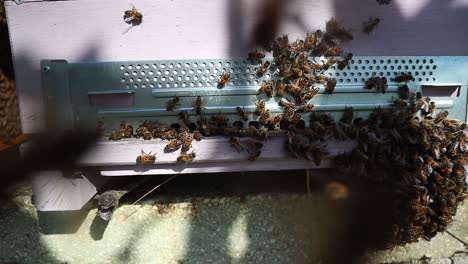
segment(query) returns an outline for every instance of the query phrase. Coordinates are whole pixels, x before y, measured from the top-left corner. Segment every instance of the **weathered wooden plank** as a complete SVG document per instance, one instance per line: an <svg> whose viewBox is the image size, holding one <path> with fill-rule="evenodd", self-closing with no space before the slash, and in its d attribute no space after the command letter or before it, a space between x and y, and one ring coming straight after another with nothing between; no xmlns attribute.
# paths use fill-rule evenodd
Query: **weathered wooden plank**
<svg viewBox="0 0 468 264"><path fill-rule="evenodd" d="M211 58L242 57L246 55L245 42L254 22L257 0L222 0L218 1L188 0L169 1L157 0L142 0L133 2L144 15L143 25L131 29L127 34L121 34L128 28L122 19L123 11L131 7L127 1L100 0L60 1L27 1L23 5L17 5L12 1L5 1L10 31L21 114L23 131L28 134L44 130L44 108L40 83L39 60L44 59L65 59L71 62L94 61L125 61L129 60ZM296 0L285 13L289 19L296 16L299 20L287 19L281 27L281 33L288 33L292 38L304 35L307 30L324 27L324 21L331 17L335 17L354 29L355 39L346 48L358 55L468 55L468 36L460 25L467 24L466 10L468 6L468 0L449 1L395 0L389 6L380 6L373 0L354 1L344 0L322 0L314 1ZM359 32L362 21L371 16L378 16L383 20L378 30L371 37Z"/></svg>

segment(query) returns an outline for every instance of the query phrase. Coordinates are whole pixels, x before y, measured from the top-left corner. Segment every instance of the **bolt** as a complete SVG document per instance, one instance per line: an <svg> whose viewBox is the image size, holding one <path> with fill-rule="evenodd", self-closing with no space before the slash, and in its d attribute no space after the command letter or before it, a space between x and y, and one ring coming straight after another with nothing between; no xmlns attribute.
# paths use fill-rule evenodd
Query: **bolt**
<svg viewBox="0 0 468 264"><path fill-rule="evenodd" d="M43 66L42 68L42 72L46 72L50 71L50 66Z"/></svg>

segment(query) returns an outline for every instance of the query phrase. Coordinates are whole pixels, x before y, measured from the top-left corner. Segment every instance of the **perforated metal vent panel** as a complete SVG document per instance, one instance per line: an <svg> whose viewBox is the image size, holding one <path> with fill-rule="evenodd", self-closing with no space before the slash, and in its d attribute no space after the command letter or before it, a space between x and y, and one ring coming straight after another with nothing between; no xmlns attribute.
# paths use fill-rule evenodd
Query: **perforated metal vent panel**
<svg viewBox="0 0 468 264"><path fill-rule="evenodd" d="M104 119L108 129L116 127L122 120L136 125L147 119L153 119L168 123L177 122L177 115L182 109L192 113L194 98L199 95L208 101L204 115L223 113L232 121L240 120L236 112L236 106L244 107L251 112L256 108L254 102L263 99L267 100L267 108L275 114L282 111L277 102L279 98L269 98L256 93L263 80L271 79L275 80L278 76L273 66L264 78L257 78L255 74L257 67L242 59L207 59L205 60L181 60L111 62L101 63L69 63L65 61L49 60L42 61L44 93L52 120L61 128L68 128L85 125L94 127L97 119ZM457 95L438 93L431 96L436 103L437 109L449 109L451 117L466 121L467 109L468 57L378 57L374 56L364 57L356 56L348 67L342 71L332 68L325 73L337 79L338 83L333 95L321 93L312 99L316 111L329 111L332 115L339 116L345 107L353 107L359 116L364 116L377 107L391 107L393 97L397 97L397 87L392 78L402 72L410 72L416 80L408 84L412 92L420 91L422 86L432 86L437 91L442 91L439 87L458 87ZM389 91L385 94L363 89L365 80L373 76L387 77L389 81ZM224 70L231 72L233 80L223 89L217 89L217 81ZM165 111L165 103L175 95L181 97L181 104L172 112ZM250 115L250 120L255 120L256 116ZM308 116L304 114L303 119L308 120Z"/></svg>

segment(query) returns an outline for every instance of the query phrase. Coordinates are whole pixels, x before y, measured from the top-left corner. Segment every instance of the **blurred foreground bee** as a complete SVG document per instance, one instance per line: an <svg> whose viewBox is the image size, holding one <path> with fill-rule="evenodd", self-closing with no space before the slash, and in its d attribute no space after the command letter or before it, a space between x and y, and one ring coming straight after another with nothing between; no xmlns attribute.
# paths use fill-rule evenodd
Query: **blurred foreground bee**
<svg viewBox="0 0 468 264"><path fill-rule="evenodd" d="M185 152L181 152L177 159L178 162L183 162L188 163L192 161L196 157L196 153L193 151L189 153Z"/></svg>
<svg viewBox="0 0 468 264"><path fill-rule="evenodd" d="M201 131L202 134L207 137L211 136L211 130L205 119L202 119L197 122L200 127Z"/></svg>
<svg viewBox="0 0 468 264"><path fill-rule="evenodd" d="M143 19L143 15L132 5L132 9L130 10L126 10L124 13L124 20L126 23L130 23L133 25L137 25L141 24Z"/></svg>
<svg viewBox="0 0 468 264"><path fill-rule="evenodd" d="M257 76L259 77L263 77L268 70L270 66L270 62L268 61L264 62L257 70Z"/></svg>
<svg viewBox="0 0 468 264"><path fill-rule="evenodd" d="M341 48L337 47L331 47L333 48L329 48L325 54L326 57L332 57L339 56L343 51Z"/></svg>
<svg viewBox="0 0 468 264"><path fill-rule="evenodd" d="M195 140L200 141L204 138L202 134L199 130L194 130L193 132L193 136Z"/></svg>
<svg viewBox="0 0 468 264"><path fill-rule="evenodd" d="M179 105L179 97L175 96L174 95L173 99L169 100L166 104L166 110L169 111L173 111L176 106Z"/></svg>
<svg viewBox="0 0 468 264"><path fill-rule="evenodd" d="M413 81L415 80L411 74L409 73L401 73L401 74L395 77L394 80L396 83L407 82Z"/></svg>
<svg viewBox="0 0 468 264"><path fill-rule="evenodd" d="M270 81L264 81L260 87L258 91L260 93L265 93L269 98L273 97L274 93L273 81L269 80Z"/></svg>
<svg viewBox="0 0 468 264"><path fill-rule="evenodd" d="M305 156L308 160L312 160L316 166L320 166L322 161L324 157L328 155L329 153L326 148L326 146L321 146L313 144L307 144L309 145L304 145Z"/></svg>
<svg viewBox="0 0 468 264"><path fill-rule="evenodd" d="M195 110L198 115L201 115L202 110L205 109L206 101L206 99L202 99L201 96L197 96L196 100L194 102L194 107L192 111Z"/></svg>
<svg viewBox="0 0 468 264"><path fill-rule="evenodd" d="M262 53L255 50L249 53L248 54L248 60L253 64L257 64L261 63L262 60L265 56L266 55Z"/></svg>
<svg viewBox="0 0 468 264"><path fill-rule="evenodd" d="M188 115L187 111L183 110L185 111L181 111L179 114L179 116L183 123L187 126L189 126L190 121L189 118L189 113Z"/></svg>
<svg viewBox="0 0 468 264"><path fill-rule="evenodd" d="M335 78L330 78L327 82L325 91L329 94L332 94L334 91L336 86L336 82L337 82Z"/></svg>
<svg viewBox="0 0 468 264"><path fill-rule="evenodd" d="M243 106L241 109L241 107L237 107L236 109L239 114L240 117L245 121L249 120L248 119L248 113Z"/></svg>
<svg viewBox="0 0 468 264"><path fill-rule="evenodd" d="M315 47L317 38L316 40L315 35L315 34L311 32L308 32L306 36L304 46L304 50L308 51L313 49Z"/></svg>
<svg viewBox="0 0 468 264"><path fill-rule="evenodd" d="M380 23L380 19L378 18L370 17L367 21L363 22L363 32L367 34L369 34L376 29L379 23Z"/></svg>
<svg viewBox="0 0 468 264"><path fill-rule="evenodd" d="M238 152L242 152L244 150L244 146L241 143L240 139L237 137L232 136L229 141L229 142L233 148L234 147Z"/></svg>
<svg viewBox="0 0 468 264"><path fill-rule="evenodd" d="M350 31L342 27L336 20L333 18L326 22L326 31L338 39L342 41L346 41L353 40L354 38Z"/></svg>
<svg viewBox="0 0 468 264"><path fill-rule="evenodd" d="M399 98L402 99L409 99L410 93L409 87L405 84L406 85L399 86L398 89Z"/></svg>
<svg viewBox="0 0 468 264"><path fill-rule="evenodd" d="M303 104L297 107L296 111L300 113L310 112L314 108L314 104L309 104L305 103L307 104Z"/></svg>
<svg viewBox="0 0 468 264"><path fill-rule="evenodd" d="M449 112L445 110L446 111L442 111L438 113L434 119L434 123L438 123L445 119L448 116Z"/></svg>
<svg viewBox="0 0 468 264"><path fill-rule="evenodd" d="M260 142L255 140L251 140L247 141L247 151L248 151L250 155L248 159L250 161L256 161L261 154L261 148L263 147L263 143Z"/></svg>
<svg viewBox="0 0 468 264"><path fill-rule="evenodd" d="M182 152L187 152L191 147L192 149L192 142L194 137L192 133L189 133L183 142L182 148Z"/></svg>
<svg viewBox="0 0 468 264"><path fill-rule="evenodd" d="M169 152L174 151L175 151L181 148L182 144L182 141L181 141L177 139L174 139L170 141L165 147L165 151Z"/></svg>
<svg viewBox="0 0 468 264"><path fill-rule="evenodd" d="M152 155L151 152L147 153L145 153L142 149L141 151L141 155L137 157L137 164L142 165L149 165L154 163L156 159L156 154Z"/></svg>
<svg viewBox="0 0 468 264"><path fill-rule="evenodd" d="M343 59L338 61L337 64L338 69L341 70L345 69L349 64L353 57L353 55L352 53L348 53Z"/></svg>
<svg viewBox="0 0 468 264"><path fill-rule="evenodd" d="M259 119L259 123L264 124L262 125L266 125L269 121L270 117L270 111L268 110L266 110L262 112Z"/></svg>
<svg viewBox="0 0 468 264"><path fill-rule="evenodd" d="M231 78L231 74L225 70L220 77L219 81L218 82L218 88L224 88L226 84Z"/></svg>

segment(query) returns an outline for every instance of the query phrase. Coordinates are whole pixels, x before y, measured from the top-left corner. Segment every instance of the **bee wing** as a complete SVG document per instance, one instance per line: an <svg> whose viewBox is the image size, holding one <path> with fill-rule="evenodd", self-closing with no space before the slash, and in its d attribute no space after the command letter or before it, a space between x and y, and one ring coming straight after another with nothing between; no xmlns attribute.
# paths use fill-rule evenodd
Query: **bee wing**
<svg viewBox="0 0 468 264"><path fill-rule="evenodd" d="M131 25L121 33L123 34L121 35L125 34L130 31L133 27L133 25Z"/></svg>
<svg viewBox="0 0 468 264"><path fill-rule="evenodd" d="M129 16L123 19L125 20L123 21L127 22L131 22L136 18L133 16Z"/></svg>

